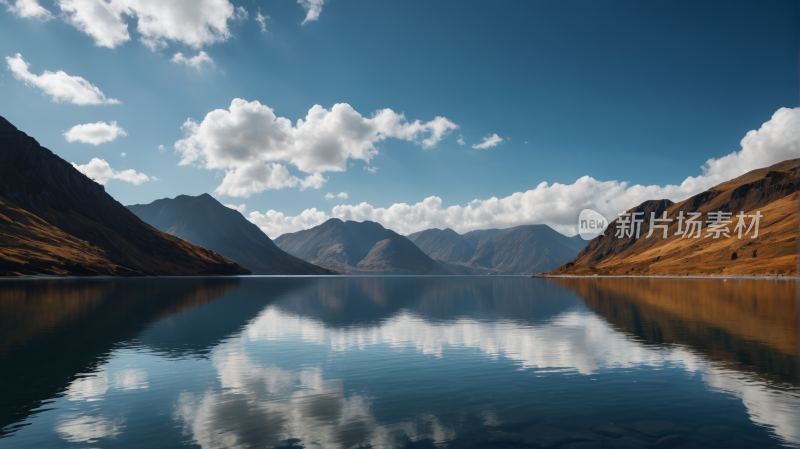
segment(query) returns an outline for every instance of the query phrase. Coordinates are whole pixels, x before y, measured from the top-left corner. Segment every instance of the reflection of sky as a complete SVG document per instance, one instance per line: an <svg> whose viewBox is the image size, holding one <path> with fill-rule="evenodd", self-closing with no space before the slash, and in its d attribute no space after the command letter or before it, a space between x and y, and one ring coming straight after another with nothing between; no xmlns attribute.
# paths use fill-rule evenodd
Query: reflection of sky
<svg viewBox="0 0 800 449"><path fill-rule="evenodd" d="M654 367L679 364L687 371L700 372L709 388L740 396L753 421L771 428L787 441L800 445L800 397L788 394L781 394L764 383L744 374L709 364L707 360L680 346L662 347L647 346L635 341L616 331L594 314L575 311L564 312L546 325L530 326L520 325L510 320L482 321L469 319L435 322L425 321L408 312L398 314L377 326L367 327L330 328L318 321L286 313L275 307L268 307L242 333L251 342L266 340L299 339L305 342L328 346L331 350L340 351L363 349L371 345L387 345L393 347L411 347L425 354L441 356L446 347L473 348L490 357L503 357L517 361L526 367L573 369L586 376L607 369L647 366Z"/></svg>
<svg viewBox="0 0 800 449"><path fill-rule="evenodd" d="M103 438L114 438L122 432L123 428L120 422L108 420L107 418L100 416L98 417L86 416L67 417L56 426L56 430L64 440L71 442L93 443Z"/></svg>
<svg viewBox="0 0 800 449"><path fill-rule="evenodd" d="M61 442L88 445L108 438L119 443L137 435L160 430L143 427L141 415L159 415L167 432L180 428L175 444L192 442L205 449L242 448L284 444L288 438L300 438L306 447L350 447L356 445L391 447L402 441L429 440L443 444L457 436L462 428L450 417L440 416L440 410L409 407L411 399L386 396L388 390L354 388L352 379L331 369L331 360L347 354L369 354L356 369L371 370L383 380L386 370L397 370L403 361L370 358L386 352L424 359L416 363L423 368L455 356L454 350L474 354L467 362L477 367L492 361L508 361L525 372L559 377L567 373L587 378L618 370L630 372L638 368L675 369L701 376L707 389L740 398L752 421L772 429L779 437L800 447L800 398L774 390L751 376L716 365L682 346L648 346L616 331L598 316L580 309L568 310L534 326L507 319L481 320L468 318L428 321L406 310L368 326L333 327L270 305L234 335L215 346L208 357L168 359L148 350L118 350L95 373L77 378L67 387L64 397L45 421ZM481 402L482 410L474 410L476 423L496 427L509 417ZM491 389L494 384L488 379L476 386ZM19 432L34 434L40 427L32 426ZM386 416L385 408L398 408L392 416ZM448 376L441 365L435 375ZM25 447L22 439L8 447Z"/></svg>

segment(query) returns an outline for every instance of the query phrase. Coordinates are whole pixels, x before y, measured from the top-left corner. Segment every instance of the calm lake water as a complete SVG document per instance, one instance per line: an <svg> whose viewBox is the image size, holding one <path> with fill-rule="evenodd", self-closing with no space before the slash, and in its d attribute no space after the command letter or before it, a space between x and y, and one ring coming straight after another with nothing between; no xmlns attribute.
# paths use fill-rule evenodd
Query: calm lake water
<svg viewBox="0 0 800 449"><path fill-rule="evenodd" d="M241 278L121 279L0 281L0 448L124 448L417 447L544 447L578 449L659 447L722 448L800 447L800 362L798 358L798 302L795 281L663 279L532 279L524 277L366 277L288 278Z"/></svg>

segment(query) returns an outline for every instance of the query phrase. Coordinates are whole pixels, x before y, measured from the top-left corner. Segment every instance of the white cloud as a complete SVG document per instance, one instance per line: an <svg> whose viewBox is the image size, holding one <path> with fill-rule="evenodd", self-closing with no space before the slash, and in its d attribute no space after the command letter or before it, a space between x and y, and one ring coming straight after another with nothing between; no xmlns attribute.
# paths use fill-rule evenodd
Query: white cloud
<svg viewBox="0 0 800 449"><path fill-rule="evenodd" d="M215 194L237 197L248 197L253 194L270 189L279 189L287 187L298 187L302 190L309 188L319 189L328 180L318 173L309 175L302 179L289 173L288 169L283 165L275 163L256 163L227 171L222 183L215 190Z"/></svg>
<svg viewBox="0 0 800 449"><path fill-rule="evenodd" d="M587 175L570 184L541 182L535 189L516 193L504 198L477 199L464 206L456 205L444 208L442 198L431 196L415 204L398 203L386 208L375 207L367 203L334 206L330 215L315 209L306 210L297 217L289 217L271 210L264 214L251 213L251 220L274 238L284 232L293 232L315 226L332 217L348 220L362 221L367 220L374 221L401 234L407 234L431 228L450 228L462 233L477 229L502 228L528 224L546 224L563 233L571 235L577 233L574 222L581 209L592 208L613 219L620 212L631 208L647 200L665 199L680 201L754 169L761 168L789 159L800 158L800 109L781 108L758 130L748 132L741 142L742 150L717 159L709 159L702 167L703 175L687 178L679 185L631 185L627 182L611 181L599 181ZM296 219L309 216L315 219Z"/></svg>
<svg viewBox="0 0 800 449"><path fill-rule="evenodd" d="M58 0L58 5L65 14L66 21L93 38L98 46L114 48L130 40L128 20L134 18L138 20L136 28L142 42L154 51L165 48L169 40L198 49L206 45L225 41L232 36L227 21L246 19L247 14L243 7L237 9L227 0L166 1L158 0Z"/></svg>
<svg viewBox="0 0 800 449"><path fill-rule="evenodd" d="M528 143L528 141L526 141L523 143L527 145Z"/></svg>
<svg viewBox="0 0 800 449"><path fill-rule="evenodd" d="M323 223L330 218L325 212L319 211L315 208L305 210L298 215L293 217L288 217L281 212L270 210L263 214L256 211L250 213L248 219L255 224L260 227L263 232L273 239L283 234L311 228Z"/></svg>
<svg viewBox="0 0 800 449"><path fill-rule="evenodd" d="M328 192L323 198L323 199L328 200L336 198L343 199L348 199L349 197L347 193L345 192L340 192L339 194L335 195L330 192Z"/></svg>
<svg viewBox="0 0 800 449"><path fill-rule="evenodd" d="M35 18L44 21L50 20L54 17L52 13L40 5L37 0L16 0L13 4L7 0L0 0L0 4L8 5L7 6L8 11L21 18Z"/></svg>
<svg viewBox="0 0 800 449"><path fill-rule="evenodd" d="M376 173L379 168L380 167L368 166L364 166L363 169L364 170L370 173Z"/></svg>
<svg viewBox="0 0 800 449"><path fill-rule="evenodd" d="M236 21L240 22L247 21L249 17L249 14L247 10L243 6L239 6L235 8L233 19Z"/></svg>
<svg viewBox="0 0 800 449"><path fill-rule="evenodd" d="M23 60L22 55L18 53L13 57L6 57L8 68L16 79L23 81L27 85L41 89L43 93L52 97L54 102L65 101L80 105L109 104L120 104L121 102L115 99L107 99L101 90L81 77L68 75L63 71L54 72L44 71L42 75L35 75L29 72L29 64Z"/></svg>
<svg viewBox="0 0 800 449"><path fill-rule="evenodd" d="M126 158L127 156L125 152L123 152L122 154L121 152L121 157Z"/></svg>
<svg viewBox="0 0 800 449"><path fill-rule="evenodd" d="M131 183L135 185L139 185L151 179L143 173L138 173L132 169L121 171L117 171L111 168L109 164L104 159L93 158L88 164L82 165L72 164L77 170L100 184L104 185L113 179L115 179Z"/></svg>
<svg viewBox="0 0 800 449"><path fill-rule="evenodd" d="M371 118L364 117L347 104L336 104L329 110L317 105L311 108L304 120L300 118L294 126L289 119L276 116L272 109L256 101L250 102L234 98L229 110L213 110L199 123L189 119L182 126L186 138L176 142L175 147L182 156L181 165L193 164L214 170L224 170L226 174L222 184L217 188L216 193L233 196L246 196L268 189L298 186L302 188L320 188L327 180L320 174L327 171L346 171L348 159L359 159L367 162L379 152L374 145L390 137L414 142L425 148L432 148L451 131L459 126L443 117L437 117L428 122L408 122L403 114L398 114L389 109L378 110ZM303 180L289 174L287 168L277 162L290 164L309 175Z"/></svg>
<svg viewBox="0 0 800 449"><path fill-rule="evenodd" d="M474 149L485 149L490 148L496 146L504 140L496 134L493 134L492 136L484 138L482 143L478 144L473 144L472 147Z"/></svg>
<svg viewBox="0 0 800 449"><path fill-rule="evenodd" d="M246 209L246 204L242 204L237 206L233 204L226 204L223 206L239 211L240 213L244 213Z"/></svg>
<svg viewBox="0 0 800 449"><path fill-rule="evenodd" d="M160 145L159 144L158 149L160 152L164 152L166 151L166 147L164 145Z"/></svg>
<svg viewBox="0 0 800 449"><path fill-rule="evenodd" d="M326 0L298 0L297 2L305 9L307 14L301 25L311 21L317 21L322 10L322 7Z"/></svg>
<svg viewBox="0 0 800 449"><path fill-rule="evenodd" d="M266 24L266 21L271 19L271 17L267 15L262 15L259 7L259 11L257 13L256 17L256 21L259 23L260 27L262 33L268 32Z"/></svg>
<svg viewBox="0 0 800 449"><path fill-rule="evenodd" d="M466 144L467 143L463 140L463 136L461 135L460 134L457 140L457 143L462 146Z"/></svg>
<svg viewBox="0 0 800 449"><path fill-rule="evenodd" d="M187 58L180 52L176 53L171 59L171 62L178 64L183 64L188 67L192 67L202 72L204 66L210 69L215 66L213 60L205 51L200 51L198 55L188 58Z"/></svg>
<svg viewBox="0 0 800 449"><path fill-rule="evenodd" d="M113 121L109 124L102 122L84 124L75 126L63 134L68 142L75 142L88 143L96 146L104 143L113 141L120 135L124 136L128 134ZM123 157L126 155L123 152Z"/></svg>

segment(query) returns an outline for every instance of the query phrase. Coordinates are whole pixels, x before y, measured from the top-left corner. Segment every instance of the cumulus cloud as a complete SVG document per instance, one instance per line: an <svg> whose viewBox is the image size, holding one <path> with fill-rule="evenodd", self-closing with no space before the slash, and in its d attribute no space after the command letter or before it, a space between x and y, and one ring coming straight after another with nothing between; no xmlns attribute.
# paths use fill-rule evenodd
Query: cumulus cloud
<svg viewBox="0 0 800 449"><path fill-rule="evenodd" d="M268 32L267 31L266 21L271 19L271 17L267 15L262 15L260 9L259 7L259 9L256 16L256 20L259 24L262 33Z"/></svg>
<svg viewBox="0 0 800 449"><path fill-rule="evenodd" d="M16 0L13 4L8 0L0 0L0 4L6 5L9 12L20 18L35 18L44 21L52 19L53 17L52 13L40 5L37 0Z"/></svg>
<svg viewBox="0 0 800 449"><path fill-rule="evenodd" d="M315 209L306 210L297 217L289 217L271 210L264 214L250 213L250 219L272 237L313 227L333 217L345 220L374 221L401 234L407 234L431 228L450 228L462 233L477 229L502 228L530 224L546 224L563 233L571 235L576 233L575 222L578 213L585 208L592 208L613 219L620 212L631 208L647 200L667 198L677 202L755 169L762 168L791 158L800 158L800 108L782 108L757 130L750 131L741 141L742 150L717 159L709 159L702 167L703 175L686 178L680 185L646 186L617 181L600 181L588 176L583 176L571 184L542 182L532 190L518 192L503 198L476 199L465 206L457 205L445 207L441 198L432 196L414 204L397 203L385 208L375 207L367 203L334 206L330 215Z"/></svg>
<svg viewBox="0 0 800 449"><path fill-rule="evenodd" d="M75 142L88 143L96 146L108 142L115 140L120 135L124 136L128 134L122 128L117 125L117 122L113 121L110 124L103 122L84 124L75 126L63 134L68 142ZM125 153L122 153L124 158Z"/></svg>
<svg viewBox="0 0 800 449"><path fill-rule="evenodd" d="M128 21L134 18L138 19L136 28L142 42L154 51L166 47L169 40L198 49L205 45L225 41L232 36L228 25L229 20L241 20L246 19L247 14L243 7L237 9L227 0L197 0L189 2L180 2L156 0L57 0L58 5L64 13L66 21L94 39L96 45L111 48L121 45L131 39L128 27Z"/></svg>
<svg viewBox="0 0 800 449"><path fill-rule="evenodd" d="M132 169L121 171L117 171L111 168L105 160L97 158L93 158L88 164L82 165L72 164L77 170L100 184L105 185L111 180L115 179L131 183L135 185L139 185L151 179L143 173L138 173Z"/></svg>
<svg viewBox="0 0 800 449"><path fill-rule="evenodd" d="M467 143L463 140L463 136L461 135L460 134L457 140L457 143L462 146L466 144Z"/></svg>
<svg viewBox="0 0 800 449"><path fill-rule="evenodd" d="M22 55L18 53L13 57L6 57L8 68L16 79L23 81L26 85L38 88L45 94L51 96L52 100L56 102L65 101L80 105L109 104L120 104L121 102L115 99L107 99L101 90L81 77L68 75L63 71L54 72L44 71L42 75L37 75L30 73L28 63L23 60Z"/></svg>
<svg viewBox="0 0 800 449"><path fill-rule="evenodd" d="M121 152L121 157L126 158L127 156L125 152L123 152L122 154Z"/></svg>
<svg viewBox="0 0 800 449"><path fill-rule="evenodd" d="M479 144L473 144L472 147L474 149L485 149L490 148L496 146L504 140L496 134L491 135L493 136L483 138L483 142Z"/></svg>
<svg viewBox="0 0 800 449"><path fill-rule="evenodd" d="M178 64L183 64L188 67L192 67L200 71L202 71L204 67L209 68L215 67L213 60L205 51L201 51L195 56L187 58L180 52L176 53L171 59L171 62Z"/></svg>
<svg viewBox="0 0 800 449"><path fill-rule="evenodd" d="M159 144L158 149L160 152L164 152L166 151L166 147L164 145L160 145Z"/></svg>
<svg viewBox="0 0 800 449"><path fill-rule="evenodd" d="M286 216L284 213L270 210L263 214L256 211L250 213L248 219L259 227L265 233L271 238L276 238L283 234L308 229L323 223L330 218L326 213L315 208L305 210L296 216Z"/></svg>
<svg viewBox="0 0 800 449"><path fill-rule="evenodd" d="M376 173L379 168L380 167L368 166L364 166L363 169L368 172L371 173Z"/></svg>
<svg viewBox="0 0 800 449"><path fill-rule="evenodd" d="M349 197L347 193L345 192L340 192L339 194L335 195L333 193L329 192L323 197L323 199L328 200L336 198L343 199L348 199Z"/></svg>
<svg viewBox="0 0 800 449"><path fill-rule="evenodd" d="M298 187L302 190L309 188L319 189L328 180L318 173L309 175L302 179L289 173L288 169L283 165L275 163L256 163L227 171L222 183L215 190L216 194L234 197L248 197L253 194L270 189L279 189L287 187Z"/></svg>
<svg viewBox="0 0 800 449"><path fill-rule="evenodd" d="M303 188L319 188L328 180L320 174L327 171L345 171L349 159L359 159L368 162L378 153L376 144L390 137L417 143L424 148L431 148L458 126L444 117L437 117L428 122L407 121L404 115L388 109L376 111L371 118L364 117L347 104L336 104L329 110L317 105L310 109L305 119L299 119L294 126L290 120L275 115L273 110L257 101L249 102L242 99L234 99L229 109L209 112L201 123L188 119L182 127L186 137L176 142L175 147L182 156L181 165L193 164L209 169L226 171L223 183L217 188L216 193L232 196L247 196L268 189L299 186ZM286 166L279 163L289 164L310 175L303 179L291 175Z"/></svg>
<svg viewBox="0 0 800 449"><path fill-rule="evenodd" d="M246 204L242 204L237 206L233 204L226 204L223 206L239 211L240 213L244 213L246 209Z"/></svg>
<svg viewBox="0 0 800 449"><path fill-rule="evenodd" d="M307 14L301 25L303 25L311 21L317 21L322 10L322 7L326 0L298 0L298 4L299 4L305 9Z"/></svg>

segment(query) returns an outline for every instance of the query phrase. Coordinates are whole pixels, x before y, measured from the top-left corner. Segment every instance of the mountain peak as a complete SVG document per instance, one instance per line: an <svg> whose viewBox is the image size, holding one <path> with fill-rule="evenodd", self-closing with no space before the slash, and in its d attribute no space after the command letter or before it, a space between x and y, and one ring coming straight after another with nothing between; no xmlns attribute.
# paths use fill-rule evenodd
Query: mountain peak
<svg viewBox="0 0 800 449"><path fill-rule="evenodd" d="M208 193L195 196L181 195L173 199L160 199L148 205L128 206L138 217L157 229L198 245L211 249L248 268L255 274L333 274L328 270L318 267L287 254L275 245L272 240L255 225L242 215L226 207Z"/></svg>
<svg viewBox="0 0 800 449"><path fill-rule="evenodd" d="M354 274L453 274L427 256L408 239L391 230L384 228L381 224L369 221L359 222L349 220L345 222L332 218L322 224L310 229L280 236L274 241L278 246L289 253L312 263L345 273Z"/></svg>
<svg viewBox="0 0 800 449"><path fill-rule="evenodd" d="M17 248L22 252L11 258L17 262L7 264L4 256L0 256L0 266L12 267L1 271L16 274L32 272L53 274L138 276L154 275L245 274L249 271L214 252L156 230L146 225L127 209L107 194L102 186L81 173L70 164L0 117L0 213L7 213L18 218L16 235L25 235L25 239L9 245L0 242L0 247ZM82 245L89 248L76 253L75 248Z"/></svg>

